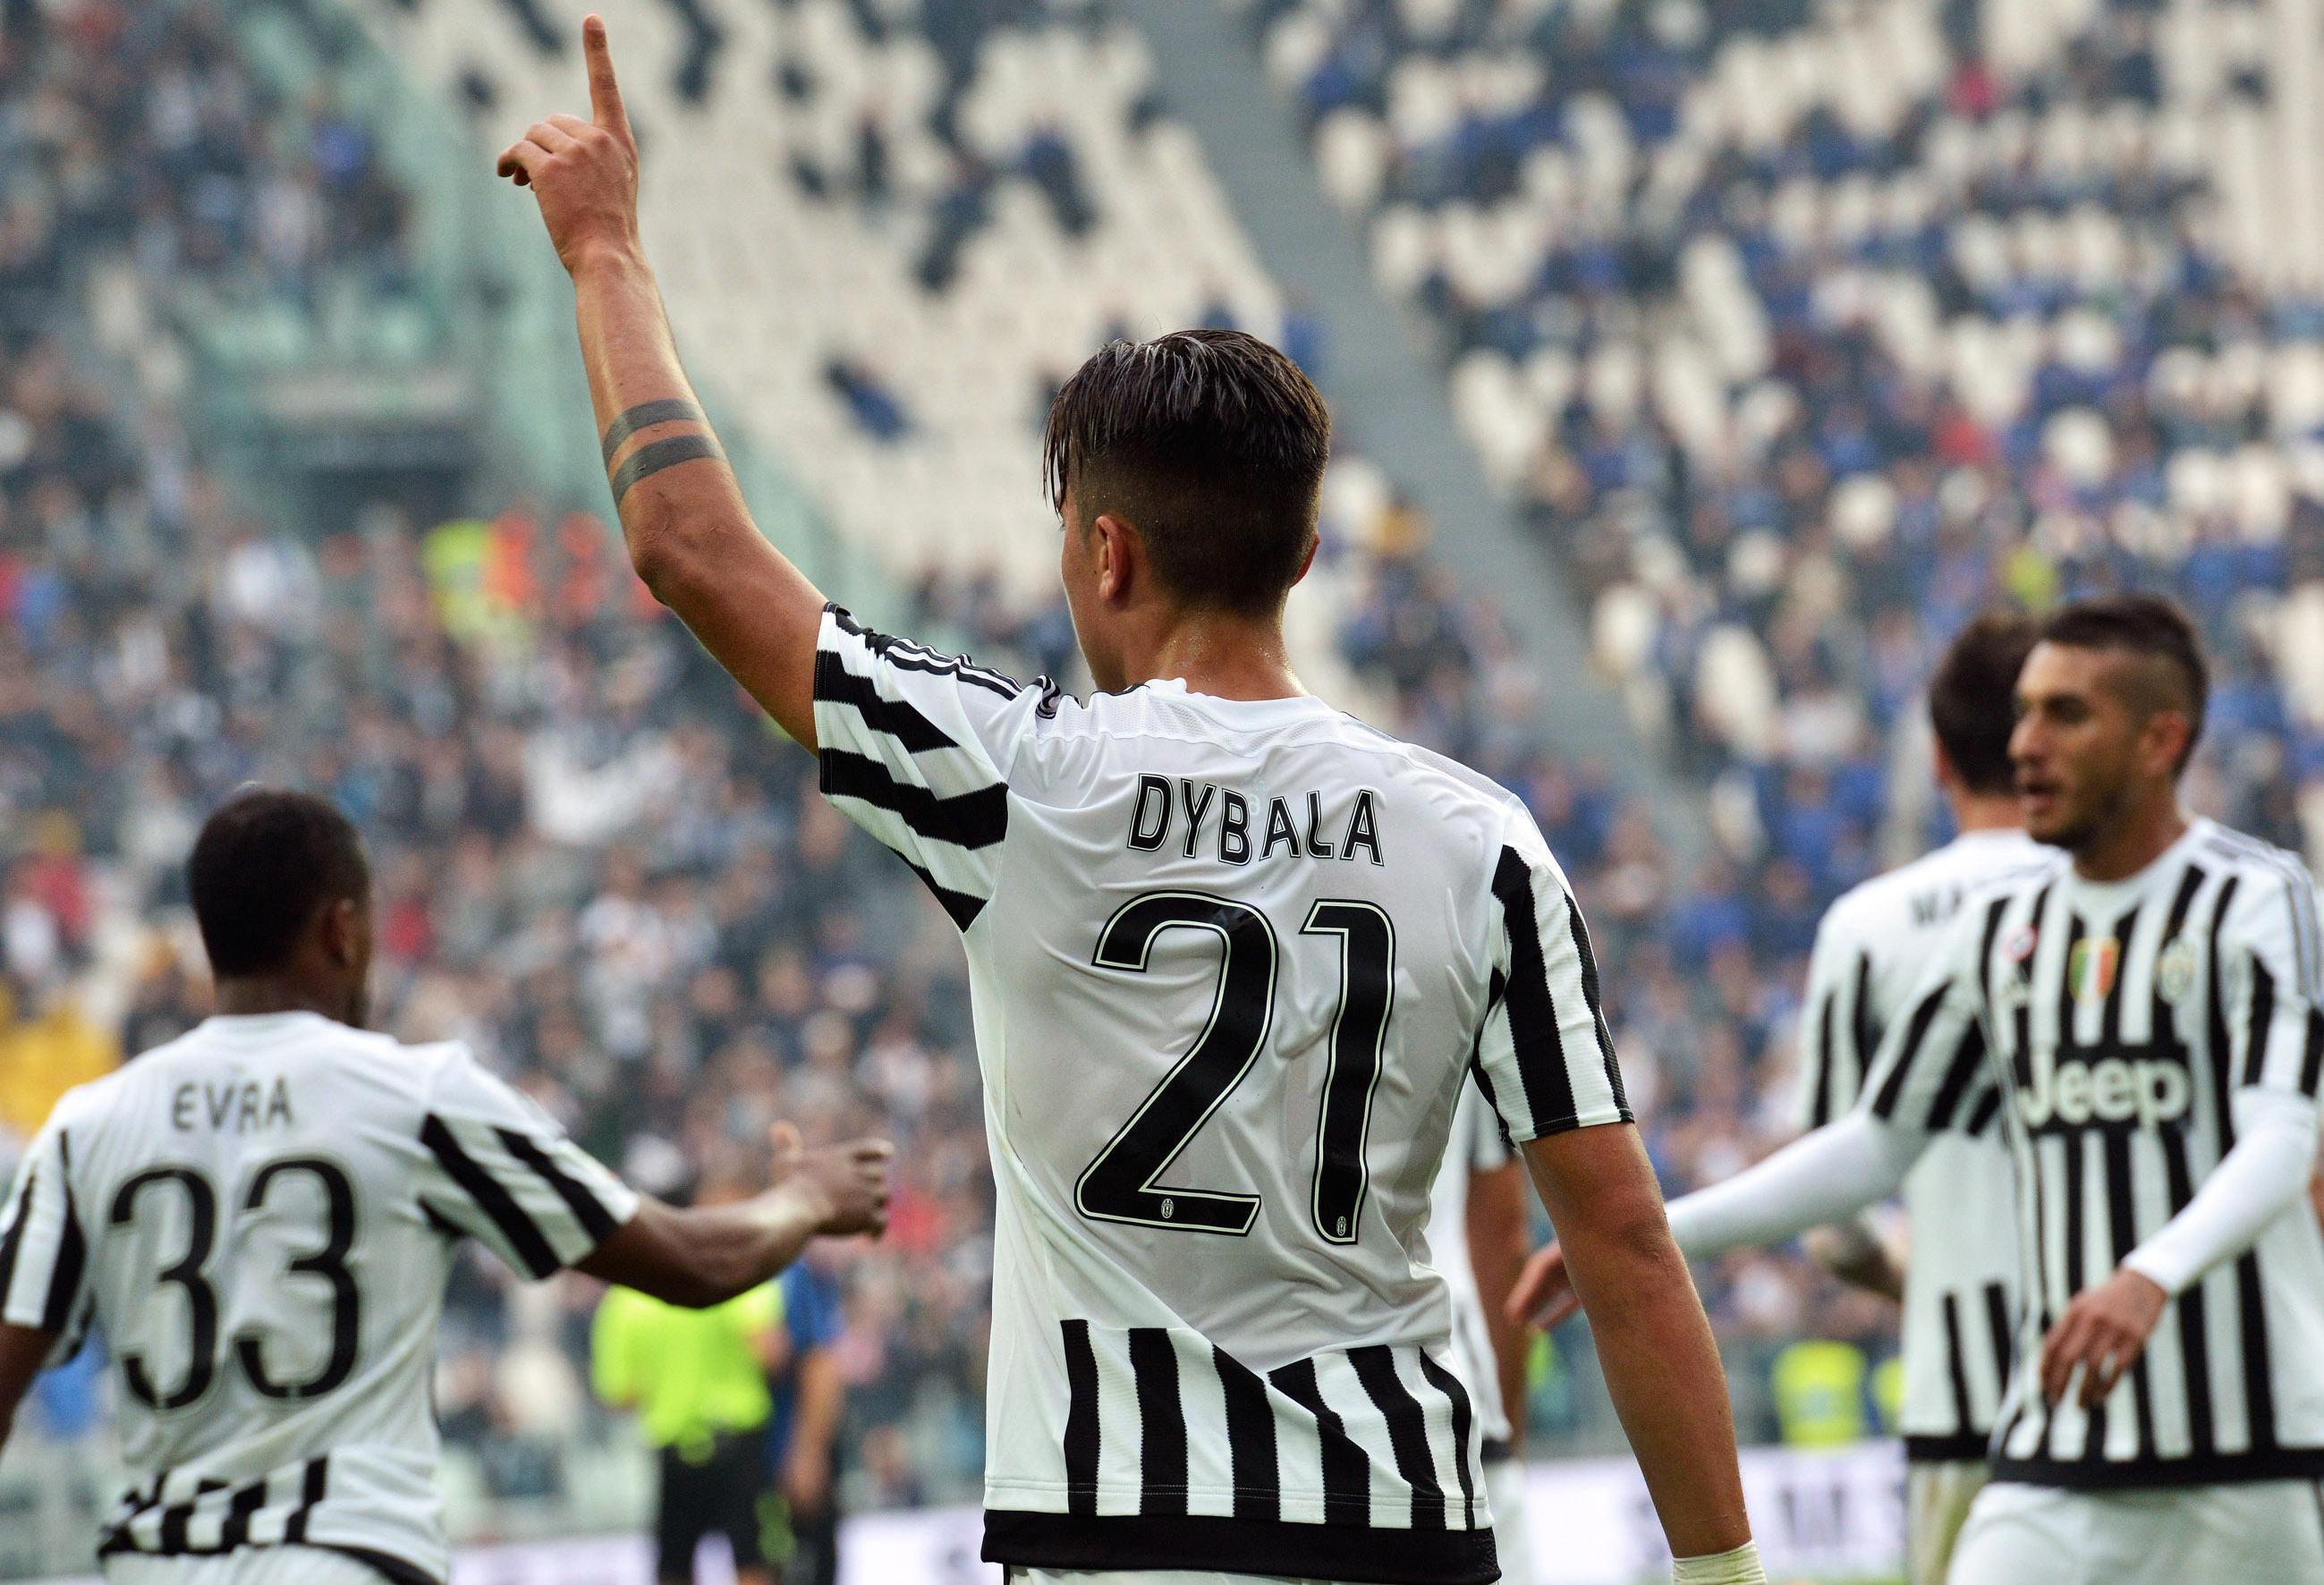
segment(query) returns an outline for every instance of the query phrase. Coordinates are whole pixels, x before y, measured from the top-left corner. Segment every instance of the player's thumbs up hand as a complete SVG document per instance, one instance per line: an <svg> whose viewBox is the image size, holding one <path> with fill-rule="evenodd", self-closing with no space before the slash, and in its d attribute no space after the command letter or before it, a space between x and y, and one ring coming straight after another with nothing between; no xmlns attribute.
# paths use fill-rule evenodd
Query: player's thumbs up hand
<svg viewBox="0 0 2324 1585"><path fill-rule="evenodd" d="M862 1139L829 1147L805 1148L796 1128L783 1121L770 1130L774 1149L773 1177L775 1187L807 1196L818 1233L832 1236L882 1232L886 1224L890 1190L889 1173L894 1147L887 1140Z"/></svg>
<svg viewBox="0 0 2324 1585"><path fill-rule="evenodd" d="M1554 1242L1532 1256L1511 1290L1505 1304L1505 1314L1515 1325L1536 1324L1545 1329L1554 1328L1576 1312L1580 1305L1561 1245Z"/></svg>
<svg viewBox="0 0 2324 1585"><path fill-rule="evenodd" d="M533 189L554 246L569 273L602 261L633 261L640 253L636 218L639 159L612 60L604 23L593 14L583 22L584 52L587 64L592 117L588 120L559 112L536 123L498 158L498 174Z"/></svg>

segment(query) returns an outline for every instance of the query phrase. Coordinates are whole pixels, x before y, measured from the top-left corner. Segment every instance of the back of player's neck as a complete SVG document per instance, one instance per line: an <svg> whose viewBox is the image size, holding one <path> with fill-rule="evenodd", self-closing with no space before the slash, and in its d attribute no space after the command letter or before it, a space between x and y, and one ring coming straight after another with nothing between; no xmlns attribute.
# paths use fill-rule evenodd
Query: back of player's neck
<svg viewBox="0 0 2324 1585"><path fill-rule="evenodd" d="M1999 795L1954 794L1948 797L1957 831L1963 834L2023 830L2023 817L2015 793Z"/></svg>
<svg viewBox="0 0 2324 1585"><path fill-rule="evenodd" d="M1152 680L1176 679L1183 682L1189 693L1223 699L1251 701L1304 696L1307 692L1289 666L1280 618L1252 618L1221 613L1182 613L1166 623L1126 668L1130 687Z"/></svg>
<svg viewBox="0 0 2324 1585"><path fill-rule="evenodd" d="M232 1017L258 1017L300 1012L313 1013L337 1021L346 1021L344 1000L289 980L272 976L250 976L218 979L215 992L215 1010L219 1015Z"/></svg>

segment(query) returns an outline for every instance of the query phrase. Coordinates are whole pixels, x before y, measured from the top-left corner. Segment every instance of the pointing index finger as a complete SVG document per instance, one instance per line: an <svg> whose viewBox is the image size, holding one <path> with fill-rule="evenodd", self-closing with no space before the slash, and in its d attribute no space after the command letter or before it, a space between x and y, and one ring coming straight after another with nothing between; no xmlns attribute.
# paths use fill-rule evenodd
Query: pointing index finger
<svg viewBox="0 0 2324 1585"><path fill-rule="evenodd" d="M583 21L583 41L592 107L592 118L599 127L628 134L629 127L611 56L606 28L601 16L592 14Z"/></svg>

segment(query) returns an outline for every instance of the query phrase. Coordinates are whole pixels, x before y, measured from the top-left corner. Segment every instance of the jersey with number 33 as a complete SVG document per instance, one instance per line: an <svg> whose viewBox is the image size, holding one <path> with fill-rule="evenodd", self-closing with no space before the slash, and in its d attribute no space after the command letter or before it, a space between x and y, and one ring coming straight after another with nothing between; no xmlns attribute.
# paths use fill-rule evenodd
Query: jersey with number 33
<svg viewBox="0 0 2324 1585"><path fill-rule="evenodd" d="M1515 1140L1628 1120L1582 915L1527 812L1493 783L1308 698L1230 702L1164 680L1083 703L861 627L835 607L820 630L815 715L825 793L919 873L964 937L998 1203L988 1409L986 1557L1030 1568L1191 1570L1460 1585L1496 1577L1475 1399L1453 1364L1450 1297L1428 1255L1429 1192L1471 1073Z"/></svg>
<svg viewBox="0 0 2324 1585"><path fill-rule="evenodd" d="M521 1274L539 1278L583 1259L636 1211L636 1195L568 1140L552 1119L452 1044L417 1046L302 1012L215 1018L62 1099L32 1147L0 1221L0 1319L73 1337L89 1321L107 1341L117 1378L122 1454L136 1480L101 1529L99 1553L200 1558L291 1544L355 1553L397 1581L442 1581L450 1563L434 1480L439 1446L432 1394L438 1320L456 1247L474 1236Z"/></svg>

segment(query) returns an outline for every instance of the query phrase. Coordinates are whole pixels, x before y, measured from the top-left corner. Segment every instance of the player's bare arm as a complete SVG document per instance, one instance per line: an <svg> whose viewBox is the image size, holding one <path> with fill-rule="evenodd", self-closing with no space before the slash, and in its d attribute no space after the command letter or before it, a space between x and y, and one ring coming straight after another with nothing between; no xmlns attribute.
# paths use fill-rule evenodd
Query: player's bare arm
<svg viewBox="0 0 2324 1585"><path fill-rule="evenodd" d="M58 1341L58 1334L10 1323L0 1323L0 1450L5 1450L12 1429L14 1415Z"/></svg>
<svg viewBox="0 0 2324 1585"><path fill-rule="evenodd" d="M1508 1317L1505 1305L1530 1253L1525 1167L1514 1159L1502 1166L1473 1174L1466 1206L1466 1231L1470 1256L1499 1377L1504 1415L1509 1422L1512 1445L1522 1446L1525 1431L1526 1329Z"/></svg>
<svg viewBox="0 0 2324 1585"><path fill-rule="evenodd" d="M1589 1314L1605 1378L1674 1554L1683 1560L1729 1553L1750 1542L1724 1375L1708 1321L1666 1221L1653 1171L1635 1126L1621 1124L1573 1129L1526 1145L1527 1166L1560 1238L1578 1303Z"/></svg>
<svg viewBox="0 0 2324 1585"><path fill-rule="evenodd" d="M813 1237L880 1233L885 1227L892 1146L877 1139L814 1149L802 1148L795 1129L777 1126L775 1183L764 1194L737 1203L678 1209L650 1198L578 1267L590 1275L686 1307L706 1307L724 1302L770 1279L793 1261Z"/></svg>
<svg viewBox="0 0 2324 1585"><path fill-rule="evenodd" d="M574 282L581 346L604 453L631 559L640 577L796 742L814 750L812 680L815 648L825 597L758 530L679 362L637 225L638 150L621 97L604 22L593 14L582 25L592 112L586 120L560 112L534 124L498 158L498 173L533 190L552 243Z"/></svg>

